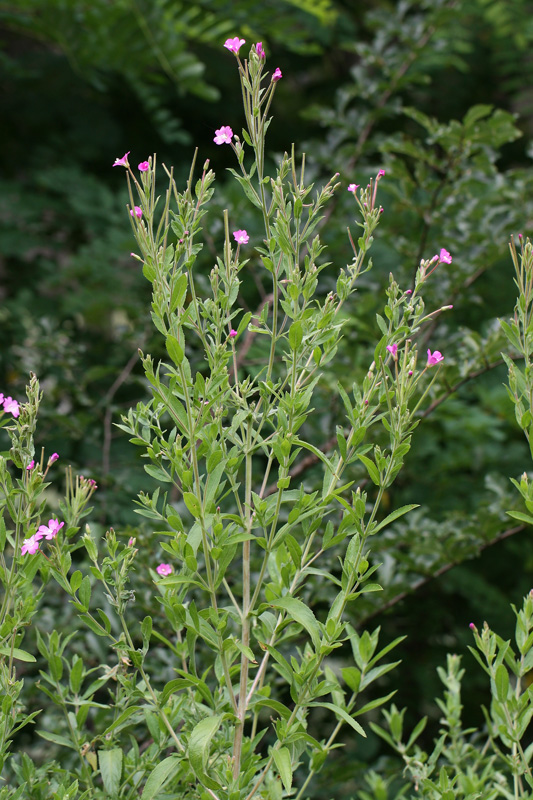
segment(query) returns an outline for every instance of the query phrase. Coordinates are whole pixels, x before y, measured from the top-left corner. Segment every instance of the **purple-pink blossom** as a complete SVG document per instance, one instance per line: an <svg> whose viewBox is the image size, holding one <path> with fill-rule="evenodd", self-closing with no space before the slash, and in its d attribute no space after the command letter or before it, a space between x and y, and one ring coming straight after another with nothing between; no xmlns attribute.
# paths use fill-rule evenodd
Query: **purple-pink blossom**
<svg viewBox="0 0 533 800"><path fill-rule="evenodd" d="M446 249L442 248L439 253L439 263L443 263L450 264L452 263L452 257L451 255Z"/></svg>
<svg viewBox="0 0 533 800"><path fill-rule="evenodd" d="M32 460L28 465L25 469L29 471L33 469L35 465L35 462L32 458Z"/></svg>
<svg viewBox="0 0 533 800"><path fill-rule="evenodd" d="M39 548L39 540L36 533L34 535L24 540L22 544L21 551L21 555L25 555L27 553L34 554Z"/></svg>
<svg viewBox="0 0 533 800"><path fill-rule="evenodd" d="M19 407L19 403L10 396L3 398L3 403L4 411L12 414L16 419L20 413Z"/></svg>
<svg viewBox="0 0 533 800"><path fill-rule="evenodd" d="M444 359L440 351L434 351L432 354L430 348L427 351L427 366L433 366L437 364Z"/></svg>
<svg viewBox="0 0 533 800"><path fill-rule="evenodd" d="M262 42L258 42L255 46L255 51L258 57L263 59L264 57L265 59L265 52L262 45Z"/></svg>
<svg viewBox="0 0 533 800"><path fill-rule="evenodd" d="M56 452L55 452L49 457L48 461L48 465L50 465L59 459L59 454Z"/></svg>
<svg viewBox="0 0 533 800"><path fill-rule="evenodd" d="M279 67L277 67L274 72L272 76L272 82L276 82L280 80L283 76L281 71Z"/></svg>
<svg viewBox="0 0 533 800"><path fill-rule="evenodd" d="M136 216L139 219L143 218L142 217L142 209L138 206L134 206L134 207L130 212L130 213L132 217Z"/></svg>
<svg viewBox="0 0 533 800"><path fill-rule="evenodd" d="M246 230L238 230L233 232L233 236L238 244L247 244L249 241L249 236Z"/></svg>
<svg viewBox="0 0 533 800"><path fill-rule="evenodd" d="M386 346L386 350L394 357L392 358L396 358L398 347L399 346L395 343L391 345Z"/></svg>
<svg viewBox="0 0 533 800"><path fill-rule="evenodd" d="M169 575L172 573L173 569L171 565L166 563L160 563L156 568L156 572L160 575L164 577Z"/></svg>
<svg viewBox="0 0 533 800"><path fill-rule="evenodd" d="M119 166L129 167L128 156L131 151L128 151L121 159L117 158L114 163L112 167Z"/></svg>
<svg viewBox="0 0 533 800"><path fill-rule="evenodd" d="M140 163L139 162L138 168L140 172L145 172L149 170L150 166L148 161L144 161Z"/></svg>
<svg viewBox="0 0 533 800"><path fill-rule="evenodd" d="M227 126L222 126L221 128L215 131L216 136L215 136L214 141L217 145L226 144L224 143L230 144L233 136L233 134L231 127Z"/></svg>
<svg viewBox="0 0 533 800"><path fill-rule="evenodd" d="M38 540L44 537L45 539L50 540L54 539L60 529L64 526L64 522L59 523L58 519L50 519L47 526L42 524L35 535Z"/></svg>
<svg viewBox="0 0 533 800"><path fill-rule="evenodd" d="M236 37L225 40L224 47L237 55L241 46L245 43L245 39L239 39L239 37Z"/></svg>
<svg viewBox="0 0 533 800"><path fill-rule="evenodd" d="M377 177L378 179L384 176L385 176L385 170L383 169L379 169Z"/></svg>
<svg viewBox="0 0 533 800"><path fill-rule="evenodd" d="M355 194L356 191L359 187L359 185L352 183L348 186L347 190Z"/></svg>
<svg viewBox="0 0 533 800"><path fill-rule="evenodd" d="M230 331L229 335L232 339L233 338L237 336L237 332L236 330L232 328Z"/></svg>

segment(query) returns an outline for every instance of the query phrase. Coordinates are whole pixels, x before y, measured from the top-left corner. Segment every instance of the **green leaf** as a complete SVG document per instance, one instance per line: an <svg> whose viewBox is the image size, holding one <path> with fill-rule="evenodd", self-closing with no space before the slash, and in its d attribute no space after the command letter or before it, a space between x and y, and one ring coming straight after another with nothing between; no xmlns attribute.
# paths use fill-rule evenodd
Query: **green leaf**
<svg viewBox="0 0 533 800"><path fill-rule="evenodd" d="M194 728L189 738L188 753L191 766L198 778L209 788L214 789L218 788L218 784L207 776L205 772L209 755L211 740L219 728L222 719L221 715L214 715L200 720Z"/></svg>
<svg viewBox="0 0 533 800"><path fill-rule="evenodd" d="M78 749L71 741L64 737L57 734L50 733L46 731L37 731L38 735L46 740L58 745L69 748L74 750Z"/></svg>
<svg viewBox="0 0 533 800"><path fill-rule="evenodd" d="M187 508L193 517L197 518L201 518L201 507L200 502L197 497L193 493L189 492L184 492L183 497L185 504Z"/></svg>
<svg viewBox="0 0 533 800"><path fill-rule="evenodd" d="M285 789L288 794L290 792L292 785L292 769L291 758L289 749L285 747L280 747L282 748L272 750L272 755L277 769L279 773Z"/></svg>
<svg viewBox="0 0 533 800"><path fill-rule="evenodd" d="M320 631L318 623L314 614L310 608L297 598L285 597L269 602L273 607L286 610L291 618L306 629L310 636L317 651L320 646Z"/></svg>
<svg viewBox="0 0 533 800"><path fill-rule="evenodd" d="M533 525L533 517L526 514L522 512L516 511L508 511L505 513L511 517L518 520L530 525Z"/></svg>
<svg viewBox="0 0 533 800"><path fill-rule="evenodd" d="M303 329L300 321L296 321L292 323L289 329L288 337L290 346L293 351L297 350L301 344L303 337Z"/></svg>
<svg viewBox="0 0 533 800"><path fill-rule="evenodd" d="M340 717L347 723L357 732L361 735L366 738L366 733L360 724L355 720L342 708L332 703L322 701L319 703L311 703L308 705L318 707L327 708Z"/></svg>
<svg viewBox="0 0 533 800"><path fill-rule="evenodd" d="M374 484L378 486L380 485L380 477L379 472L376 466L373 461L369 458L361 454L357 454L357 456L363 463L367 469L369 475Z"/></svg>
<svg viewBox="0 0 533 800"><path fill-rule="evenodd" d="M101 775L105 791L110 795L115 797L118 793L121 781L123 758L123 753L121 748L115 748L108 750L98 750L98 761Z"/></svg>
<svg viewBox="0 0 533 800"><path fill-rule="evenodd" d="M409 504L400 507L387 516L386 518L379 523L377 525L372 531L373 535L383 528L390 524L395 520L400 517L412 510L420 506L417 504Z"/></svg>
<svg viewBox="0 0 533 800"><path fill-rule="evenodd" d="M182 363L184 355L183 349L176 338L172 335L168 335L165 342L167 351L169 354L173 362L178 366Z"/></svg>
<svg viewBox="0 0 533 800"><path fill-rule="evenodd" d="M163 785L178 771L181 761L179 757L175 755L171 755L159 763L150 774L145 784L143 792L141 796L141 800L153 800L156 796Z"/></svg>
<svg viewBox="0 0 533 800"><path fill-rule="evenodd" d="M0 647L0 655L9 656L13 655L13 658L21 661L28 662L35 662L36 658L31 654L23 650L18 648Z"/></svg>
<svg viewBox="0 0 533 800"><path fill-rule="evenodd" d="M506 702L509 688L509 676L506 668L502 663L497 667L495 677L496 695L498 700L503 703Z"/></svg>

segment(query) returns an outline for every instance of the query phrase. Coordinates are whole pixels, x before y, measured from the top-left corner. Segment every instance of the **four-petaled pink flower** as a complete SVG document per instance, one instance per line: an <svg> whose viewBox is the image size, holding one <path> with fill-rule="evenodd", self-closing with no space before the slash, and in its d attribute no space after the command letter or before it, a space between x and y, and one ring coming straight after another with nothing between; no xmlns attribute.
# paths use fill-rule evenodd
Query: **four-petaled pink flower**
<svg viewBox="0 0 533 800"><path fill-rule="evenodd" d="M142 209L138 206L134 206L134 208L130 211L131 217L135 216L139 219L143 218L142 217Z"/></svg>
<svg viewBox="0 0 533 800"><path fill-rule="evenodd" d="M394 357L392 358L396 358L398 347L399 346L395 343L391 345L386 346L386 350Z"/></svg>
<svg viewBox="0 0 533 800"><path fill-rule="evenodd" d="M156 568L156 572L160 575L164 577L169 575L172 573L173 569L171 565L164 563L160 563Z"/></svg>
<svg viewBox="0 0 533 800"><path fill-rule="evenodd" d="M428 358L427 361L427 366L433 366L437 364L444 359L440 351L434 351L432 354L429 348L427 351Z"/></svg>
<svg viewBox="0 0 533 800"><path fill-rule="evenodd" d="M3 398L3 403L4 411L12 414L16 419L20 413L19 407L19 403L10 396Z"/></svg>
<svg viewBox="0 0 533 800"><path fill-rule="evenodd" d="M265 53L262 44L262 42L258 42L255 46L255 50L258 57L261 58L265 58Z"/></svg>
<svg viewBox="0 0 533 800"><path fill-rule="evenodd" d="M150 166L148 161L144 161L140 163L139 162L138 168L140 172L145 172L149 170Z"/></svg>
<svg viewBox="0 0 533 800"><path fill-rule="evenodd" d="M384 169L380 169L378 172L378 173L377 177L380 178L384 176L385 176L385 171Z"/></svg>
<svg viewBox="0 0 533 800"><path fill-rule="evenodd" d="M121 159L117 158L114 163L112 167L119 166L123 166L127 168L129 167L128 156L131 151L128 151Z"/></svg>
<svg viewBox="0 0 533 800"><path fill-rule="evenodd" d="M34 535L23 541L21 549L21 555L25 555L26 553L35 554L39 548L39 539L35 533Z"/></svg>
<svg viewBox="0 0 533 800"><path fill-rule="evenodd" d="M231 127L227 126L222 126L221 128L215 131L216 136L215 136L214 141L217 145L226 144L224 143L230 144L233 136L233 134Z"/></svg>
<svg viewBox="0 0 533 800"><path fill-rule="evenodd" d="M235 37L232 39L227 39L224 44L224 47L237 55L241 46L245 43L245 39L239 39L239 37Z"/></svg>
<svg viewBox="0 0 533 800"><path fill-rule="evenodd" d="M452 263L452 258L451 254L445 249L443 247L440 251L439 256L439 263L443 263L450 264Z"/></svg>
<svg viewBox="0 0 533 800"><path fill-rule="evenodd" d="M55 538L59 530L64 526L64 522L59 523L58 519L50 519L47 526L42 524L35 535L38 540L44 537L48 540L51 540Z"/></svg>
<svg viewBox="0 0 533 800"><path fill-rule="evenodd" d="M279 67L277 67L274 72L272 76L272 82L276 82L280 80L283 76L281 71Z"/></svg>
<svg viewBox="0 0 533 800"><path fill-rule="evenodd" d="M237 331L235 329L231 329L229 335L232 339L233 338L237 336Z"/></svg>
<svg viewBox="0 0 533 800"><path fill-rule="evenodd" d="M25 468L29 471L33 469L35 465L35 461L33 460L28 464L29 465Z"/></svg>
<svg viewBox="0 0 533 800"><path fill-rule="evenodd" d="M48 465L50 465L59 459L59 454L55 452L49 457L48 461Z"/></svg>
<svg viewBox="0 0 533 800"><path fill-rule="evenodd" d="M355 194L356 191L359 187L359 185L352 183L348 186L347 190Z"/></svg>
<svg viewBox="0 0 533 800"><path fill-rule="evenodd" d="M247 244L249 241L249 235L248 235L246 230L238 230L232 233L236 241L239 245L242 244Z"/></svg>

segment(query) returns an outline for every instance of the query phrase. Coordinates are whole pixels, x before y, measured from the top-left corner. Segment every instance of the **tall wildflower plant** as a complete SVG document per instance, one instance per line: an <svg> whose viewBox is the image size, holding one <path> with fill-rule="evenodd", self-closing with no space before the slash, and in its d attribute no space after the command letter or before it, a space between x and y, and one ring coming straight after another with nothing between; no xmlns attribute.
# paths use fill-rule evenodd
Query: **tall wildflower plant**
<svg viewBox="0 0 533 800"><path fill-rule="evenodd" d="M459 655L448 654L446 669L438 668L439 677L444 686L444 694L437 702L441 713L439 734L430 753L418 743L428 719L422 719L411 732L406 732L404 723L405 711L393 705L383 713L384 726L370 722L373 731L387 742L401 758L404 766L403 774L409 779L418 796L436 800L452 798L524 800L532 797L533 779L531 764L533 756L530 727L533 711L533 688L531 684L533 665L533 588L523 600L521 608L512 607L515 617L514 641L505 640L492 629L486 620L479 629L473 621L470 625L475 645L468 649L486 674L489 703L483 709L484 727L464 727L461 695L464 672ZM517 422L524 432L532 453L533 385L533 245L520 234L518 250L513 238L510 245L518 297L512 320L500 320L512 354L501 354L508 368L508 395L515 408ZM398 771L391 778L372 770L365 776L366 786L361 795L366 800L397 800L409 791L409 783L398 783ZM519 480L511 479L525 503L526 511L512 510L507 514L523 523L533 525L533 490L529 474L525 472Z"/></svg>
<svg viewBox="0 0 533 800"><path fill-rule="evenodd" d="M305 434L315 389L342 336L344 303L356 290L359 276L372 267L368 255L383 211L377 196L383 169L362 189L351 183L361 235L347 234L352 258L338 273L335 292L323 293L319 275L326 266L317 227L338 185L336 175L319 191L305 181L305 159L298 165L294 150L282 158L274 176L266 174L265 147L271 105L282 71L267 72L262 43L253 46L246 61L238 56L244 42L237 37L224 44L235 57L242 90L245 126L239 137L228 124L215 131L214 143L232 148L237 164L231 171L260 220L262 232L255 241L227 211L223 217L224 243L206 282L195 268L215 176L207 161L195 181L193 165L185 191L179 191L167 167L168 189L158 197L155 156L132 170L128 153L114 163L127 169L131 218L144 274L153 286L151 320L164 339L168 360L140 354L153 399L132 409L119 425L143 451L147 473L163 485L152 494L140 493L137 510L159 527L154 536L165 558L153 571L161 614L146 617L138 630L129 630L125 614L127 591L116 536L107 537L111 551L103 569L95 542L86 540L93 567L121 621L122 634L113 641L128 669L116 673L127 690L120 723L108 730L114 736L141 707L148 708L157 730L157 747L144 769L134 773L132 751L115 765L123 786L143 788L142 798L154 798L163 785L172 796L232 799L304 797L309 783L337 742L343 725L367 735L359 717L388 698L360 702L361 692L395 666L384 659L400 640L379 647L379 630L358 633L344 622L344 610L364 592L378 591L368 559L371 538L415 506L403 506L383 516L383 493L394 481L408 452L419 409L443 358L439 350L417 356L417 332L438 310L427 314L420 291L437 264L452 261L446 250L420 264L413 290L402 291L391 276L373 360L361 381L348 388L338 385L345 411L336 428L337 451L326 456ZM163 685L151 671L150 640L166 645L177 676ZM239 295L245 269L253 270L267 297L255 313L246 310ZM305 592L309 576L334 586L335 600L325 609ZM299 462L313 456L322 474L316 486L297 479ZM329 655L345 644L355 661L338 676L328 665ZM329 731L318 739L309 732L315 708L331 712ZM95 620L91 624L104 636L107 622ZM118 747L107 741L107 750L118 753Z"/></svg>

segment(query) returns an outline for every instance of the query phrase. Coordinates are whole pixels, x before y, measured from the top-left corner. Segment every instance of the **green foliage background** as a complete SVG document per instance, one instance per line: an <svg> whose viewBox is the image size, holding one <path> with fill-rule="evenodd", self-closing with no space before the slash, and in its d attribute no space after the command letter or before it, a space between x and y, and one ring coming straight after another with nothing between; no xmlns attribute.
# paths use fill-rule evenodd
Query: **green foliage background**
<svg viewBox="0 0 533 800"><path fill-rule="evenodd" d="M213 144L214 128L228 124L239 131L241 106L232 56L221 46L228 35L263 42L271 66L283 70L270 131L271 158L294 143L309 154L309 167L319 181L338 171L345 186L352 181L363 184L383 166L382 203L386 209L374 257L376 267L347 313L345 341L322 387L322 404L315 413L316 442L327 446L340 380L348 388L367 358L390 271L406 289L420 259L447 247L454 259L451 268L441 264L432 282L427 304L455 304L431 329L430 347L446 355L440 384L416 436L406 467L391 491L390 508L412 502L422 505L376 544L384 595L372 596L358 613L382 626L385 636L409 635L403 647L398 705L409 704L414 718L428 711L437 725L435 666L448 650L464 651L470 622L488 620L504 637L511 620L507 602L517 603L533 584L533 548L529 529L514 533L504 510L513 504L520 508L507 477L529 468L529 455L503 386L506 373L499 352L505 347L496 319L510 315L514 303L512 268L506 250L509 234L528 233L533 219L531 5L524 0L20 0L0 3L0 390L21 396L30 370L36 371L46 394L41 413L41 445L99 483L92 526L96 532L110 526L128 537L133 531L150 558L150 526L134 513L133 497L155 486L113 422L147 390L139 375L137 348L146 348L157 355L162 346L149 329L149 291L131 251L134 245L124 207L127 199L122 170L111 168L114 159L130 149L133 164L155 151L184 181L196 145L202 161L209 157L217 175L217 209L227 208L235 222L239 188L225 180L231 154ZM358 738L320 776L315 796L352 797L359 786L358 767L381 753L379 742ZM333 267L322 274L325 292L339 267L349 259L345 220L351 220L353 199L345 190L338 193L335 221L323 226ZM211 268L223 231L214 213L208 227L205 272ZM65 610L51 590L41 619L51 630ZM252 261L246 299L251 310L264 300L264 288L254 278ZM479 706L481 687L469 686L468 714ZM259 224L252 217L237 219L252 237Z"/></svg>

